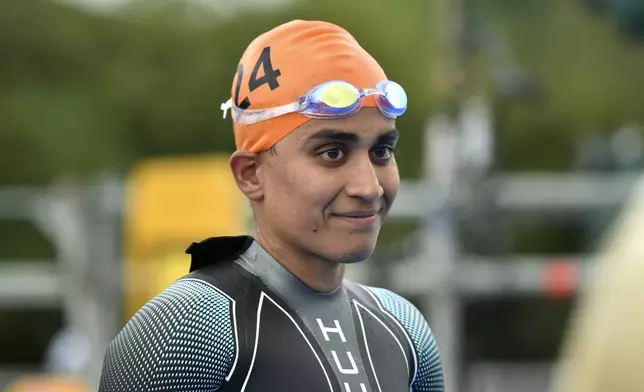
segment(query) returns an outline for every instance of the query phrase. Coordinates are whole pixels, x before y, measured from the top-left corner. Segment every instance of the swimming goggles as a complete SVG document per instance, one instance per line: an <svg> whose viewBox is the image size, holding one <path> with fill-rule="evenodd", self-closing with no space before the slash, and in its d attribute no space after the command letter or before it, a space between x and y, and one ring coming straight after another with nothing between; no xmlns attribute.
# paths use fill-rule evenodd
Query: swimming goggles
<svg viewBox="0 0 644 392"><path fill-rule="evenodd" d="M372 88L358 88L345 81L337 80L324 83L315 87L297 101L282 106L264 109L242 109L234 105L232 99L221 105L224 119L230 108L234 121L239 124L249 125L291 113L299 113L314 119L340 118L354 115L362 106L363 97L374 95L377 107L384 116L394 119L404 113L407 107L407 96L403 88L398 83L386 80L378 83Z"/></svg>

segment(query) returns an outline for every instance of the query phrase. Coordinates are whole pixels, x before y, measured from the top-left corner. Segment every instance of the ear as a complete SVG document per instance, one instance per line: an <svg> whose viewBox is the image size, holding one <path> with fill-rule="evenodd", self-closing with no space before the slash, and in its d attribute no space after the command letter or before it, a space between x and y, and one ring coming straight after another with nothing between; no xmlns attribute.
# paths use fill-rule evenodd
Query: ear
<svg viewBox="0 0 644 392"><path fill-rule="evenodd" d="M229 162L233 176L240 190L252 201L260 201L263 197L263 187L257 172L258 167L257 154L246 151L237 151L231 155Z"/></svg>

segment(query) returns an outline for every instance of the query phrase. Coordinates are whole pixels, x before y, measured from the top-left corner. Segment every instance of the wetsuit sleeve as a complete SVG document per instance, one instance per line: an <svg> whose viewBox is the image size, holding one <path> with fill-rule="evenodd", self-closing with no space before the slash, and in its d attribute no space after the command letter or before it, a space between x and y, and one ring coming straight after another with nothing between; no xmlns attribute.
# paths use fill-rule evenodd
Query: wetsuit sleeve
<svg viewBox="0 0 644 392"><path fill-rule="evenodd" d="M416 352L417 366L415 377L413 381L411 391L414 392L444 392L445 388L441 361L438 347L430 328L424 317L416 307L404 298L388 290L379 288L369 287L368 289L377 297L384 309L400 322L408 335Z"/></svg>
<svg viewBox="0 0 644 392"><path fill-rule="evenodd" d="M105 355L99 388L99 392L148 391L216 391L222 384L232 368L236 354L236 343L232 312L231 300L216 288L199 280L180 280L170 286L146 304L137 312L110 344Z"/></svg>

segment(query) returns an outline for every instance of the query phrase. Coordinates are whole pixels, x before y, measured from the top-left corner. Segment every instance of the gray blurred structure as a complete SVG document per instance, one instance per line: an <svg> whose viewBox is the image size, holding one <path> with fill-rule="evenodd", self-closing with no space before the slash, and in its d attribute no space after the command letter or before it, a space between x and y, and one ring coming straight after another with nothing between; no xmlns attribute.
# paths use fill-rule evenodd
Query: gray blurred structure
<svg viewBox="0 0 644 392"><path fill-rule="evenodd" d="M417 182L403 182L397 202L391 212L391 219L419 219L423 227L417 235L423 245L396 263L387 263L393 266L386 282L374 282L374 264L368 262L350 268L350 276L358 281L382 284L404 295L423 296L421 310L431 316L431 325L440 347L450 391L466 391L456 380L493 377L484 373L495 364L475 370L462 368L462 335L461 301L469 296L514 296L543 291L543 273L552 260L563 257L575 260L579 270L578 287L582 287L592 262L588 255L507 255L500 259L483 258L461 253L455 226L455 210L475 200L473 193L482 186L492 190L494 208L513 211L522 210L565 212L588 210L620 205L628 196L638 176L607 174L522 175L517 173L487 177L491 156L489 151L476 151L476 145L483 149L491 148L491 126L480 126L489 121L480 102L474 102L468 115L478 116L478 121L466 120L455 124L443 117L430 121L426 131L425 178ZM88 351L77 355L89 358L81 367L78 363L69 364L92 384L96 386L105 347L121 326L121 240L119 233L122 220L124 185L122 180L106 177L90 185L53 184L48 188L0 188L0 219L24 219L33 222L55 245L57 256L55 262L38 260L0 263L0 307L28 308L33 306L63 308L67 327L82 341L86 338ZM468 389L472 392L483 392L490 389ZM470 123L475 129L463 129Z"/></svg>
<svg viewBox="0 0 644 392"><path fill-rule="evenodd" d="M473 369L461 369L462 335L461 301L470 296L514 296L543 291L542 277L551 260L563 257L575 260L579 270L578 287L582 287L592 262L588 255L507 255L500 259L483 258L461 253L455 229L455 209L475 200L470 193L482 186L492 189L493 207L506 210L554 211L564 213L619 205L626 199L637 179L637 175L592 174L536 175L508 174L486 177L491 153L483 151L471 153L476 144L466 139L489 140L492 136L476 134L489 131L490 127L482 127L475 121L464 121L459 124L477 124L478 130L467 131L442 117L428 123L426 138L426 177L419 182L402 182L399 198L391 212L391 219L419 219L423 229L417 234L423 246L396 263L387 263L393 266L386 282L374 282L375 265L367 262L350 268L350 276L358 281L382 284L404 295L423 296L421 310L430 315L431 325L440 347L451 391L466 391L456 380L494 377L484 369L494 369L494 363ZM64 308L66 327L82 341L86 338L88 351L77 355L89 359L81 365L69 362L92 385L96 385L105 348L121 326L121 240L119 236L122 220L124 185L121 180L107 177L88 185L53 184L50 188L0 188L0 219L24 219L32 222L54 243L57 254L55 262L38 260L0 263L0 307L28 308L33 306ZM474 389L470 387L467 391L482 392L490 389ZM484 113L477 102L474 112ZM483 142L481 148L490 148L491 143ZM461 154L464 145L470 153Z"/></svg>
<svg viewBox="0 0 644 392"><path fill-rule="evenodd" d="M502 363L481 363L472 366L468 373L468 377L471 386L465 391L470 392L543 392L548 390L550 376L553 367L549 364L537 363L522 364Z"/></svg>
<svg viewBox="0 0 644 392"><path fill-rule="evenodd" d="M53 184L48 188L0 189L0 219L21 220L29 221L54 245L56 260L1 262L0 267L0 306L10 308L51 307L64 309L65 325L51 343L47 358L57 363L43 363L45 369L58 371L66 375L85 378L91 386L98 385L104 350L120 325L120 240L118 233L121 224L120 207L115 210L111 196L118 194L119 202L122 195L121 185L104 178L96 185L83 185ZM4 372L0 368L0 375L7 374L14 376L16 372Z"/></svg>

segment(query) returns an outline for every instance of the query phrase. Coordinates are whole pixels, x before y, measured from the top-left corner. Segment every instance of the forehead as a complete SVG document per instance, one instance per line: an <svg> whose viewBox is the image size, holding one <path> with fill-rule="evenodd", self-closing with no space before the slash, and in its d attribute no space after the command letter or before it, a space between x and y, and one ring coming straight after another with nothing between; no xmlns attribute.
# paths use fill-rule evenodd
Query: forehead
<svg viewBox="0 0 644 392"><path fill-rule="evenodd" d="M354 115L349 117L338 119L318 120L314 119L309 121L291 133L287 138L293 138L301 143L306 141L312 136L331 130L355 134L360 141L368 142L375 140L383 134L388 133L395 129L395 120L385 117L375 108L364 108Z"/></svg>

